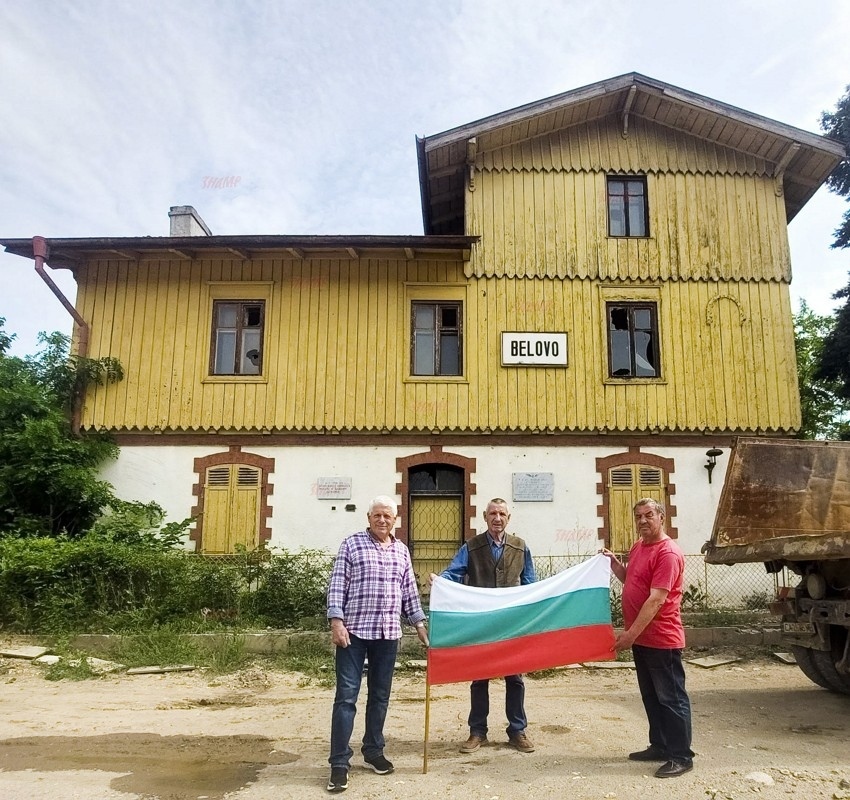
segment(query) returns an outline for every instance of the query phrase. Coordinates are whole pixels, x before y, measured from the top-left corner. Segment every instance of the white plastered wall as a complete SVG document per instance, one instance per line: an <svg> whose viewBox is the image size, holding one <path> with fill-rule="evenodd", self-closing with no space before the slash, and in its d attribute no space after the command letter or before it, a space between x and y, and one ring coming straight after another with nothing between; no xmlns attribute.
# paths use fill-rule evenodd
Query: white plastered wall
<svg viewBox="0 0 850 800"><path fill-rule="evenodd" d="M597 551L599 526L597 486L602 479L596 470L596 459L625 451L626 447L496 447L467 445L443 447L444 451L476 460L476 471L472 478L478 492L470 500L476 511L475 529L484 530L482 515L488 499L499 495L512 503L511 529L527 540L535 556L589 555ZM369 500L380 493L393 496L402 476L395 470L396 458L427 452L428 446L281 447L245 445L243 451L275 459L275 471L270 477L272 515L268 521L272 531L271 546L295 550L304 547L335 551L345 534L364 529ZM106 465L101 474L124 500L156 501L165 509L168 521L179 521L189 516L197 500L191 490L200 477L194 472L194 459L225 451L224 447L156 446L123 446L117 460ZM643 447L642 451L674 460L676 470L669 476L676 490L672 500L677 512L672 522L678 530L680 545L685 553L694 556L709 537L725 474L728 450L719 458L709 485L704 447ZM554 477L554 498L552 502L512 502L512 475L516 472L552 472ZM316 494L319 477L351 478L351 499L320 500ZM344 510L353 504L355 511Z"/></svg>

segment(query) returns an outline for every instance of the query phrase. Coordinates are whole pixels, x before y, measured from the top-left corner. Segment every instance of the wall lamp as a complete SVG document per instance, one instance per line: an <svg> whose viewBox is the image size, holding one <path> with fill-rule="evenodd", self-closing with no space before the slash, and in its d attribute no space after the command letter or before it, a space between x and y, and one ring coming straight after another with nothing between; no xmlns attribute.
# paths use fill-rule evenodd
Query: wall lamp
<svg viewBox="0 0 850 800"><path fill-rule="evenodd" d="M709 484L712 482L712 473L716 465L716 458L724 453L720 448L712 448L705 452L708 460L704 466L707 471Z"/></svg>

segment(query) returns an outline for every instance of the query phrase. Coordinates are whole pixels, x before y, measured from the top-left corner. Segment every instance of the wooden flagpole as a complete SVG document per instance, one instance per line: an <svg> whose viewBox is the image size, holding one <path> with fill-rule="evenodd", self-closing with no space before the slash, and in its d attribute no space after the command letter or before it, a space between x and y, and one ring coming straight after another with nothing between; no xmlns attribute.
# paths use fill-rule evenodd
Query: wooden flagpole
<svg viewBox="0 0 850 800"><path fill-rule="evenodd" d="M422 775L428 775L428 730L431 720L431 684L426 679L425 684L425 746L422 751Z"/></svg>
<svg viewBox="0 0 850 800"><path fill-rule="evenodd" d="M429 734L430 712L430 682L427 678L427 672L426 675L426 686L425 709L425 724L422 773L427 775L428 769L428 750Z"/></svg>

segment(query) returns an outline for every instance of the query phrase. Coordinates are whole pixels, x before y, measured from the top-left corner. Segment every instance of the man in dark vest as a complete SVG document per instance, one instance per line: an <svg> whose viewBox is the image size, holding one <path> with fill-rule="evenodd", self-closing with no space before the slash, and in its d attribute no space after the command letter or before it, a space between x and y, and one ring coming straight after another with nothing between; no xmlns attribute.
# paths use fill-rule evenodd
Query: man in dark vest
<svg viewBox="0 0 850 800"><path fill-rule="evenodd" d="M507 533L507 527L510 517L508 503L500 498L494 498L488 503L484 516L487 526L486 532L473 537L462 546L448 567L441 573L441 577L477 587L501 588L533 583L536 579L531 553L523 539ZM527 721L524 705L524 681L522 675L509 675L504 678L506 686L505 706L508 723L507 732L509 744L524 753L533 752L534 746L526 733ZM487 742L489 703L489 680L476 680L471 683L471 708L468 720L471 735L460 747L461 753L473 753Z"/></svg>

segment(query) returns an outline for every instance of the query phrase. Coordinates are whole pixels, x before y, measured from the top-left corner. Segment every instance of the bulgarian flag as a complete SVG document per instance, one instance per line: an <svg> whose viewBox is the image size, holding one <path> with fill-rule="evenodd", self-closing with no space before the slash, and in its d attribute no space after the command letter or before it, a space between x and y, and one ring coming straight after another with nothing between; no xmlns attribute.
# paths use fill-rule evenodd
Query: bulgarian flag
<svg viewBox="0 0 850 800"><path fill-rule="evenodd" d="M438 684L500 677L580 662L608 660L614 657L614 637L610 606L610 564L606 556L597 554L584 562L544 580L529 585L496 589L471 587L439 577L434 580L430 596L428 684Z"/></svg>

